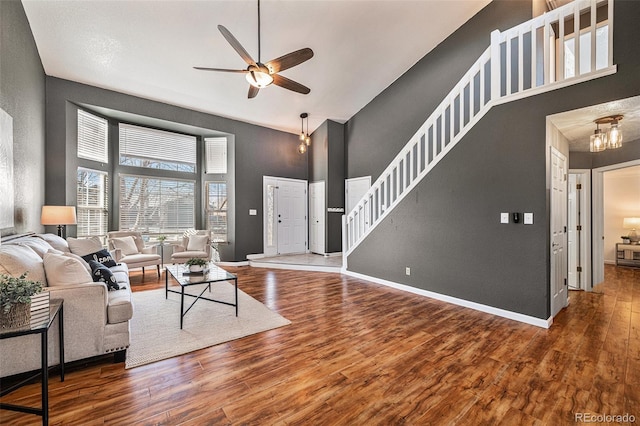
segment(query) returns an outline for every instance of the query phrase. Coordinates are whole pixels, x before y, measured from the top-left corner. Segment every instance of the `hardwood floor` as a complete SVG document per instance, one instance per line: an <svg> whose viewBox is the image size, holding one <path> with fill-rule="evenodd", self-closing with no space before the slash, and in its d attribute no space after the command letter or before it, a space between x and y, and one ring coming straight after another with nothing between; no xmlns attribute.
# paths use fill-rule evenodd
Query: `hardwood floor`
<svg viewBox="0 0 640 426"><path fill-rule="evenodd" d="M640 421L640 269L606 267L606 281L592 293L570 292L570 306L557 316L551 329L546 330L336 274L241 267L228 269L238 275L241 289L292 321L291 325L128 371L107 359L69 367L64 384L52 377L50 384L50 424L126 425L311 424L363 424L550 425L573 424L577 413L616 415L630 414ZM4 398L3 402L39 404L39 386L33 383ZM38 424L39 417L0 410L0 424ZM143 283L139 274L132 273L133 288L137 291L160 287L164 282L148 272Z"/></svg>

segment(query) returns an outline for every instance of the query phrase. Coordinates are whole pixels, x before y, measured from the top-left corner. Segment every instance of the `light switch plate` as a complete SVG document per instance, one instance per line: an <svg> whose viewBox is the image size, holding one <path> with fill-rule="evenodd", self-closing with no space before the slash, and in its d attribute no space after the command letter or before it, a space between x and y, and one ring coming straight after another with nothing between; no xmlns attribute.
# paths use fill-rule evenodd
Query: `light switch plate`
<svg viewBox="0 0 640 426"><path fill-rule="evenodd" d="M509 222L509 213L501 213L500 218L500 223L504 224L508 224Z"/></svg>
<svg viewBox="0 0 640 426"><path fill-rule="evenodd" d="M534 213L524 213L524 223L525 225L529 225L534 223L533 214Z"/></svg>
<svg viewBox="0 0 640 426"><path fill-rule="evenodd" d="M255 209L250 209L249 211L249 215L252 216L256 216L257 214L257 210Z"/></svg>

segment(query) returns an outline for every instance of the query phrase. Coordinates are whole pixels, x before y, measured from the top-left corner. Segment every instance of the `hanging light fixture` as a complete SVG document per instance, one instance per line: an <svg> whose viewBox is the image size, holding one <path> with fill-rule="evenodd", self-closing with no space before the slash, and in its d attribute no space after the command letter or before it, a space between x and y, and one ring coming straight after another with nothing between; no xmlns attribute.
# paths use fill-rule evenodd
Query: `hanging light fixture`
<svg viewBox="0 0 640 426"><path fill-rule="evenodd" d="M622 132L619 123L619 121L623 119L623 115L613 115L600 118L594 121L597 127L594 133L590 138L590 152L600 152L609 149L614 149L622 147ZM606 133L599 129L600 124L610 124L610 128Z"/></svg>
<svg viewBox="0 0 640 426"><path fill-rule="evenodd" d="M619 121L624 117L622 116L616 116L612 117L611 126L607 136L608 136L608 144L607 148L612 149L620 148L622 145L622 132L619 125Z"/></svg>
<svg viewBox="0 0 640 426"><path fill-rule="evenodd" d="M299 138L301 142L298 147L298 153L303 154L307 151L307 147L310 146L311 141L308 132L308 113L300 113L301 123L301 132ZM304 120L307 119L307 129L305 134L304 127Z"/></svg>
<svg viewBox="0 0 640 426"><path fill-rule="evenodd" d="M306 137L304 131L304 119L308 117L308 114L306 113L302 113L300 114L301 122L301 130L299 138L302 141L304 141Z"/></svg>
<svg viewBox="0 0 640 426"><path fill-rule="evenodd" d="M298 153L300 154L304 154L307 150L307 145L303 142L301 142L298 146Z"/></svg>
<svg viewBox="0 0 640 426"><path fill-rule="evenodd" d="M306 117L306 129L305 140L304 140L307 146L310 146L311 142L308 130L308 114L305 113Z"/></svg>

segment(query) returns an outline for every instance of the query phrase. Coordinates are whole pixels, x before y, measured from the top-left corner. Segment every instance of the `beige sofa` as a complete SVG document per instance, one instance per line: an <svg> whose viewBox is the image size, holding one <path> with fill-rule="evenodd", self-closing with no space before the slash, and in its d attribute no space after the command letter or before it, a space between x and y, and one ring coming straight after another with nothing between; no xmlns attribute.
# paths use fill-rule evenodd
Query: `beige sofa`
<svg viewBox="0 0 640 426"><path fill-rule="evenodd" d="M81 256L89 254L81 251L93 250L91 241L75 240L75 250L70 250L68 242L54 234L32 234L11 238L3 238L0 248L0 273L18 276L28 270L27 279L42 281L51 298L64 298L64 330L65 362L69 362L114 352L117 361L123 362L130 342L129 322L133 314L133 306L126 263L109 268L121 289L109 291L103 282L93 282L90 272L83 273L79 268L85 268L89 265L69 252ZM40 355L39 334L0 340L0 378L40 368ZM49 365L58 365L58 322L54 321L49 334ZM73 258L74 262L67 261L59 256ZM63 273L58 266L50 266L64 263Z"/></svg>

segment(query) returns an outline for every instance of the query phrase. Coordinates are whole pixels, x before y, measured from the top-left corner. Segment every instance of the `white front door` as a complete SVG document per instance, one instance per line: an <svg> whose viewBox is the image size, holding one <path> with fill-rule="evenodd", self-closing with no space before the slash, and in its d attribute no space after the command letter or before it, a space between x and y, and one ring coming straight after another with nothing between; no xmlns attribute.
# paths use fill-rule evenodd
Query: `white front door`
<svg viewBox="0 0 640 426"><path fill-rule="evenodd" d="M560 310L566 306L568 302L567 287L567 261L566 238L567 216L567 174L566 157L556 149L551 146L551 218L550 222L551 232L551 275L550 279L551 293L551 316L554 317Z"/></svg>
<svg viewBox="0 0 640 426"><path fill-rule="evenodd" d="M325 184L324 180L319 182L311 183L309 186L309 207L310 225L309 248L312 253L325 254Z"/></svg>
<svg viewBox="0 0 640 426"><path fill-rule="evenodd" d="M264 254L269 256L292 253L302 253L306 251L307 245L307 181L281 178L263 177L264 245Z"/></svg>
<svg viewBox="0 0 640 426"><path fill-rule="evenodd" d="M371 176L355 178L345 180L345 197L346 205L345 214L349 214L361 199L370 187L371 185Z"/></svg>

